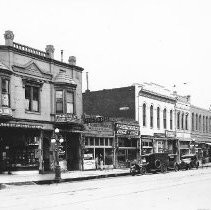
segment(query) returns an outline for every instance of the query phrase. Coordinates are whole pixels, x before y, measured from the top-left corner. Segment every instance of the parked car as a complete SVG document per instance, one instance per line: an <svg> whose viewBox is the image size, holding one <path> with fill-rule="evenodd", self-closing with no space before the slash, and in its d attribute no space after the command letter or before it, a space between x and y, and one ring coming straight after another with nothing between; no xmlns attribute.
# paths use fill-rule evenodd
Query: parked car
<svg viewBox="0 0 211 210"><path fill-rule="evenodd" d="M181 156L181 161L180 166L179 164L180 169L184 169L188 170L189 169L194 168L198 169L199 165L199 161L198 160L197 155L193 154L187 154L189 155L185 155Z"/></svg>
<svg viewBox="0 0 211 210"><path fill-rule="evenodd" d="M144 171L149 172L157 172L159 171L163 173L167 171L168 169L169 164L169 160L168 153L155 153L151 154L142 156L142 159L145 159L145 163L142 165L147 169Z"/></svg>
<svg viewBox="0 0 211 210"><path fill-rule="evenodd" d="M176 154L170 154L168 155L169 161L168 168L169 170L173 170L178 171L180 169L179 164L178 155Z"/></svg>
<svg viewBox="0 0 211 210"><path fill-rule="evenodd" d="M146 173L146 169L147 168L143 167L143 164L139 162L139 163L136 161L135 161L131 163L130 168L130 174L133 176L138 174L142 174L142 175Z"/></svg>

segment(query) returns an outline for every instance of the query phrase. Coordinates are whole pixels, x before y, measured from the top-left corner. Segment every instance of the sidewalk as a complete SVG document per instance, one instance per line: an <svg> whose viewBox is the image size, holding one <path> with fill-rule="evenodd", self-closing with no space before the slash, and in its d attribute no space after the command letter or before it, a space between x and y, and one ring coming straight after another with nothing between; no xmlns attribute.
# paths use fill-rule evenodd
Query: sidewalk
<svg viewBox="0 0 211 210"><path fill-rule="evenodd" d="M5 174L0 174L0 190L2 185L23 185L44 184L51 184L56 182L55 179L55 175L54 173L44 174L39 174L38 171L17 171L19 172L14 172L10 175L9 176L6 172ZM121 176L125 176L130 174L130 172L129 168L124 168L122 169L111 169L107 170L81 171L70 171L62 173L61 174L61 182L81 181L84 180L101 178L114 177ZM198 166L201 168L211 167L211 163L207 163L205 164Z"/></svg>
<svg viewBox="0 0 211 210"><path fill-rule="evenodd" d="M40 175L38 171L17 171L19 172L14 172L10 175L9 176L6 172L5 174L0 174L0 184L13 185L21 185L40 184L48 184L55 183L55 174L53 173L45 174L41 174ZM123 169L111 169L107 170L81 171L70 171L61 173L61 182L77 181L84 180L100 178L112 177L129 175L129 171L128 167Z"/></svg>

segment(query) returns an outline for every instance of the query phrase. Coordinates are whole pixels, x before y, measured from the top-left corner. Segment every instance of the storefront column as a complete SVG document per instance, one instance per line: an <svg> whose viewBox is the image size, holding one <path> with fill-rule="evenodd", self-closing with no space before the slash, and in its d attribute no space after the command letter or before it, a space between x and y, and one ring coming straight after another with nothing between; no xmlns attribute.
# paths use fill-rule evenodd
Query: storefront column
<svg viewBox="0 0 211 210"><path fill-rule="evenodd" d="M39 152L39 173L42 174L44 173L44 166L43 162L44 164L43 159L43 131L42 129L40 133L39 146L38 150Z"/></svg>
<svg viewBox="0 0 211 210"><path fill-rule="evenodd" d="M118 149L118 138L119 137L115 136L114 141L114 168L117 168L117 163Z"/></svg>

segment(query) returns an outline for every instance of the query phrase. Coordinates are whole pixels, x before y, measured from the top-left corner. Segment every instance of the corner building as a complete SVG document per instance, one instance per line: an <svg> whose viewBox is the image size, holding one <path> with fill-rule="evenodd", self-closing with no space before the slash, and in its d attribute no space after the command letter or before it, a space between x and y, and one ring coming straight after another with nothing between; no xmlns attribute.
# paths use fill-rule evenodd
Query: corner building
<svg viewBox="0 0 211 210"><path fill-rule="evenodd" d="M8 167L12 170L39 170L40 172L54 170L54 158L55 154L51 143L51 139L54 133L55 128L60 128L60 134L64 139L63 147L66 152L60 157L61 163L63 160L66 170L75 170L81 168L80 157L80 150L81 134L83 127L81 122L82 110L82 68L77 66L75 57L70 56L68 64L54 59L54 47L51 45L47 45L45 51L42 51L14 42L14 35L12 31L6 31L4 35L5 41L5 45L0 45L0 172L8 171Z"/></svg>

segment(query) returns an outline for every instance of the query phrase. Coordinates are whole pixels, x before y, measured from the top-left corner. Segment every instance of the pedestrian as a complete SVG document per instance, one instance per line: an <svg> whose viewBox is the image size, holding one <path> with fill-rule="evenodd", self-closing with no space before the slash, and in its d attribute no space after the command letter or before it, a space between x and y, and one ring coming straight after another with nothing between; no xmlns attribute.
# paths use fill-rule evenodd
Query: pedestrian
<svg viewBox="0 0 211 210"><path fill-rule="evenodd" d="M100 161L100 170L103 170L103 157L101 153L100 155L100 159L99 157Z"/></svg>
<svg viewBox="0 0 211 210"><path fill-rule="evenodd" d="M98 156L96 156L95 161L96 171L99 167L98 168L99 165L99 160Z"/></svg>

